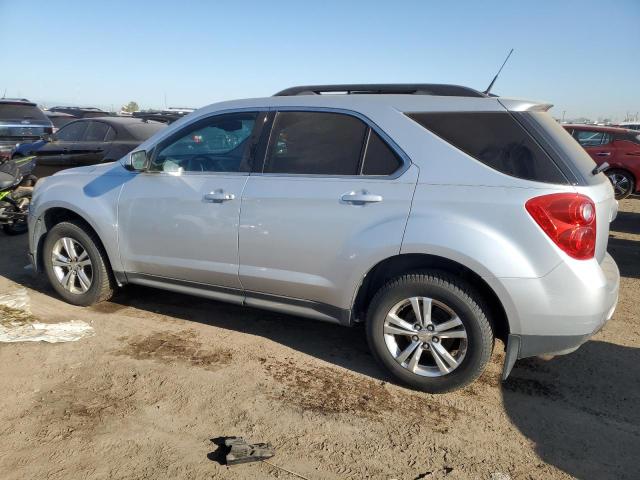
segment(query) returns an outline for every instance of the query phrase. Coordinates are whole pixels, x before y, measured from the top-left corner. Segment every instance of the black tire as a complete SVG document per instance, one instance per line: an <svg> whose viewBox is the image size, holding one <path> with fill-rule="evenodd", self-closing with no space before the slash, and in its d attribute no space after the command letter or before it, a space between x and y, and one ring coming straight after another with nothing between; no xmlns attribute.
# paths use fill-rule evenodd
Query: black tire
<svg viewBox="0 0 640 480"><path fill-rule="evenodd" d="M16 223L2 225L3 232L7 235L12 236L20 235L26 233L28 229L27 219L25 215L24 220ZM11 197L14 201L21 202L27 199L30 204L32 193L32 188L21 188L16 190L10 194Z"/></svg>
<svg viewBox="0 0 640 480"><path fill-rule="evenodd" d="M608 169L605 173L614 187L615 199L620 200L626 198L635 192L635 180L632 174L626 170L616 169Z"/></svg>
<svg viewBox="0 0 640 480"><path fill-rule="evenodd" d="M109 299L113 296L115 283L109 265L106 254L96 234L80 222L69 221L57 224L48 232L43 245L42 256L46 274L53 288L63 299L72 304L80 306L89 306ZM52 253L55 243L64 237L68 237L79 243L87 253L91 262L91 271L92 275L90 287L83 293L73 293L65 289L54 272L52 260Z"/></svg>
<svg viewBox="0 0 640 480"><path fill-rule="evenodd" d="M479 294L465 281L449 274L437 271L424 271L404 275L391 280L378 290L370 304L367 315L367 336L369 345L375 358L386 369L399 381L416 389L431 393L443 393L461 388L471 383L480 376L490 358L493 349L494 337L487 315L488 310ZM387 347L383 331L385 320L392 308L402 301L412 297L427 297L448 307L457 315L466 331L466 352L455 369L442 376L425 376L414 373L399 363ZM424 360L432 360L431 355Z"/></svg>

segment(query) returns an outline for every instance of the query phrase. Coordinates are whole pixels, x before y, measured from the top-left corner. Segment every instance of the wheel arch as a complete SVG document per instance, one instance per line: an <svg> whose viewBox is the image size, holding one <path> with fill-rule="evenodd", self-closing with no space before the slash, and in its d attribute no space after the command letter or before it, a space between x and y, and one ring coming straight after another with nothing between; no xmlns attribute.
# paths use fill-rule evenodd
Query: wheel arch
<svg viewBox="0 0 640 480"><path fill-rule="evenodd" d="M113 266L112 260L97 229L81 214L69 208L61 206L54 206L45 210L42 214L40 218L41 223L38 237L33 239L37 242L35 248L36 256L35 260L38 271L44 271L43 258L43 253L44 243L48 232L56 225L66 221L78 224L90 232L94 234L99 243L98 248L102 250L105 254L106 265L111 274L115 274Z"/></svg>
<svg viewBox="0 0 640 480"><path fill-rule="evenodd" d="M429 269L441 271L458 276L469 282L482 296L489 308L488 316L496 337L506 343L510 330L509 320L502 301L492 286L481 276L465 265L450 259L432 254L412 253L407 253L389 257L379 262L367 272L356 293L352 309L352 319L364 319L367 306L379 288L383 286L386 282L397 276L421 270Z"/></svg>

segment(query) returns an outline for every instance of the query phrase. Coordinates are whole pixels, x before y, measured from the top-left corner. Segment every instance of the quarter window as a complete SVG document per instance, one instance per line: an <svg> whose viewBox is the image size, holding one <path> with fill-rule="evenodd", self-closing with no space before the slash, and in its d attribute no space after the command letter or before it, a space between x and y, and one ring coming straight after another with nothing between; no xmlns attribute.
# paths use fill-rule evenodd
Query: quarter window
<svg viewBox="0 0 640 480"><path fill-rule="evenodd" d="M609 143L611 139L610 135L604 132L593 131L583 130L574 130L573 135L576 140L584 147L600 146Z"/></svg>
<svg viewBox="0 0 640 480"><path fill-rule="evenodd" d="M493 112L447 112L445 113L413 113L407 115L412 119L447 142L488 166L505 174L524 179L541 182L567 184L567 180L554 162L517 121L509 113Z"/></svg>
<svg viewBox="0 0 640 480"><path fill-rule="evenodd" d="M256 123L257 113L239 113L218 116L192 125L169 139L169 143L160 146L159 152L152 161L149 170L173 173L192 172L250 172L250 166L249 162L254 128Z"/></svg>
<svg viewBox="0 0 640 480"><path fill-rule="evenodd" d="M87 122L83 121L77 121L69 124L60 129L56 134L56 140L67 141L71 142L76 141L81 141L87 128Z"/></svg>
<svg viewBox="0 0 640 480"><path fill-rule="evenodd" d="M367 127L362 121L349 115L320 112L279 112L274 121L268 153L264 169L265 173L338 175L357 175L364 143Z"/></svg>
<svg viewBox="0 0 640 480"><path fill-rule="evenodd" d="M401 165L401 161L396 154L380 137L375 131L371 130L368 139L362 172L363 175L389 175L396 171Z"/></svg>

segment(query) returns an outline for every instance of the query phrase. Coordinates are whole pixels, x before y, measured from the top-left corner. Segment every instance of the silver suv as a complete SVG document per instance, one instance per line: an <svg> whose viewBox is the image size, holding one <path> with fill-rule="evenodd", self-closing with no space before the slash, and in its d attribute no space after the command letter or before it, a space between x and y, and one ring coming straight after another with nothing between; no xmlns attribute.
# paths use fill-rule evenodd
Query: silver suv
<svg viewBox="0 0 640 480"><path fill-rule="evenodd" d="M354 85L295 87L266 98L218 103L191 113L151 138L119 162L64 171L37 184L30 213L30 253L36 271L44 271L58 294L72 304L85 306L109 299L117 286L139 284L351 326L364 322L372 354L398 380L429 393L457 389L475 380L488 363L496 337L505 343L504 379L519 357L573 352L611 318L618 298L619 271L607 251L609 224L618 211L611 184L581 147L547 114L548 104L488 96L463 86L422 85Z"/></svg>

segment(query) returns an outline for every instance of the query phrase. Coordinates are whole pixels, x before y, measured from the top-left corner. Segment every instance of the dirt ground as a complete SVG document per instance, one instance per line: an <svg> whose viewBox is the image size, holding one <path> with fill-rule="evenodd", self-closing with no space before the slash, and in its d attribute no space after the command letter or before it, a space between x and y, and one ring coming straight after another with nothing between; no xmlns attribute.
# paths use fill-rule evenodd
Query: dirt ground
<svg viewBox="0 0 640 480"><path fill-rule="evenodd" d="M549 360L533 359L518 362L508 383L498 382L503 357L502 346L498 344L488 369L479 381L461 392L438 396L417 393L394 384L372 361L361 328L351 329L144 288L126 288L113 301L85 310L59 301L43 280L25 271L27 238L0 236L0 295L27 287L33 316L46 323L80 319L93 325L95 336L68 343L0 343L0 479L224 479L300 478L270 465L259 463L228 467L219 464L215 438L233 435L274 444L277 452L271 463L309 479L433 479L480 478L496 480L533 478L640 479L640 304L640 197L621 202L621 213L613 225L609 249L618 262L623 276L619 304L613 320L593 339L573 354Z"/></svg>

